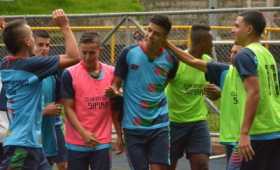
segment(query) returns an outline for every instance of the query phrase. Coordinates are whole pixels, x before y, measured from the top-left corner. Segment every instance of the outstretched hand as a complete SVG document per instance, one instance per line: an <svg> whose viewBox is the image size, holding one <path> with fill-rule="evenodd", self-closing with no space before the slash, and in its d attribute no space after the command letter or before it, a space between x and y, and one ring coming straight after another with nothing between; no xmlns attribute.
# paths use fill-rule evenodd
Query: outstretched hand
<svg viewBox="0 0 280 170"><path fill-rule="evenodd" d="M5 19L2 17L0 17L0 29L4 29L4 28L6 24Z"/></svg>
<svg viewBox="0 0 280 170"><path fill-rule="evenodd" d="M64 13L63 9L57 9L53 11L52 14L53 23L57 26L61 28L64 28L69 26L69 20L65 13Z"/></svg>

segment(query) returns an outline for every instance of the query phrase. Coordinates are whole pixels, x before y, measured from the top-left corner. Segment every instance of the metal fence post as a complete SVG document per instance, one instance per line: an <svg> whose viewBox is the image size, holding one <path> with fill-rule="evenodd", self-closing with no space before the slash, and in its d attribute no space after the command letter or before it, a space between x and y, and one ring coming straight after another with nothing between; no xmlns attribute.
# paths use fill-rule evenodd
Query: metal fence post
<svg viewBox="0 0 280 170"><path fill-rule="evenodd" d="M111 40L111 46L110 44L111 52L111 56L110 54L111 58L111 62L112 64L115 63L116 56L115 52L116 44L116 39L115 34L113 34Z"/></svg>

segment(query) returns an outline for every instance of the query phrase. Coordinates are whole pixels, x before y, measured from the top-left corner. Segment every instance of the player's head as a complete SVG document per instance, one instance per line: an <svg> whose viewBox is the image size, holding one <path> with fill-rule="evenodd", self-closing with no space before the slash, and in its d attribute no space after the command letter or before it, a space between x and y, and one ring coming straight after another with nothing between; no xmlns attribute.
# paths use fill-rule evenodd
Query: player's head
<svg viewBox="0 0 280 170"><path fill-rule="evenodd" d="M230 62L232 63L237 53L241 50L242 46L238 45L239 44L234 43L230 51Z"/></svg>
<svg viewBox="0 0 280 170"><path fill-rule="evenodd" d="M248 39L253 37L258 38L260 38L262 33L263 33L266 25L266 21L262 13L261 13L257 11L247 11L242 13L236 18L236 19L234 23L234 28L233 26L232 32L235 37L235 42L240 45L244 46L248 44Z"/></svg>
<svg viewBox="0 0 280 170"><path fill-rule="evenodd" d="M101 48L101 42L99 34L95 32L86 32L84 33L83 33L80 39L79 44L80 54L83 60L87 65L91 65L99 61L99 57L102 49Z"/></svg>
<svg viewBox="0 0 280 170"><path fill-rule="evenodd" d="M148 46L157 47L161 47L165 42L167 38L172 26L171 22L167 16L161 15L155 15L150 19L149 23L145 36L145 41L147 42Z"/></svg>
<svg viewBox="0 0 280 170"><path fill-rule="evenodd" d="M34 54L37 56L47 56L49 55L50 47L50 40L51 42L50 36L48 32L44 30L37 30L39 31L34 31L35 45Z"/></svg>
<svg viewBox="0 0 280 170"><path fill-rule="evenodd" d="M34 40L32 31L29 25L23 20L16 20L9 22L6 24L2 33L3 41L6 47L11 54L15 55L21 51L23 50L26 51L26 50L31 54L29 55L33 54L34 44Z"/></svg>
<svg viewBox="0 0 280 170"><path fill-rule="evenodd" d="M192 26L191 31L191 43L192 48L195 48L204 54L212 55L212 50L213 44L212 42L213 38L210 31L210 27L207 25L196 24Z"/></svg>

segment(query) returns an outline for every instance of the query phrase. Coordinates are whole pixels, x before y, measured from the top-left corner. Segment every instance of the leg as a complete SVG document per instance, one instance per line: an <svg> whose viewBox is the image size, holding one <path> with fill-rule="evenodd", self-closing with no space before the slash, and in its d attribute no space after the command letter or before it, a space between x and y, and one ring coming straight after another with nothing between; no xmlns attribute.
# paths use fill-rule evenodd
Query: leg
<svg viewBox="0 0 280 170"><path fill-rule="evenodd" d="M148 170L149 168L147 155L147 151L145 141L145 137L144 137L141 135L135 135L127 133L126 129L125 131L124 129L124 134L125 142L127 150L127 155L129 163L132 168L130 169L139 170Z"/></svg>
<svg viewBox="0 0 280 170"><path fill-rule="evenodd" d="M169 168L170 167L166 165L156 164L151 164L151 170L168 170Z"/></svg>
<svg viewBox="0 0 280 170"><path fill-rule="evenodd" d="M41 162L39 166L38 170L52 170L52 168L44 154L42 152Z"/></svg>
<svg viewBox="0 0 280 170"><path fill-rule="evenodd" d="M186 145L187 145L188 141L188 135L191 128L189 128L190 126L186 124L180 124L171 122L170 125L170 144L171 142L170 151L170 157L171 163L170 170L175 170L177 165L178 160L183 157Z"/></svg>
<svg viewBox="0 0 280 170"><path fill-rule="evenodd" d="M111 150L108 148L100 150L98 150L93 152L91 157L90 164L91 170L110 170L111 168Z"/></svg>
<svg viewBox="0 0 280 170"><path fill-rule="evenodd" d="M189 135L188 144L186 147L187 152L187 156L190 160L191 169L194 170L208 170L209 168L209 156L211 151L210 136L207 123L206 121L204 121L194 122L191 130L191 134Z"/></svg>
<svg viewBox="0 0 280 170"><path fill-rule="evenodd" d="M68 170L88 170L89 168L89 160L90 154L86 152L80 152L76 151L68 150Z"/></svg>
<svg viewBox="0 0 280 170"><path fill-rule="evenodd" d="M65 146L65 141L63 133L61 128L60 125L56 125L55 127L56 135L57 139L58 151L57 155L53 157L52 162L56 163L58 170L66 170L67 166L67 150Z"/></svg>
<svg viewBox="0 0 280 170"><path fill-rule="evenodd" d="M173 160L171 163L171 165L169 169L170 170L176 170L178 160L177 162L177 160Z"/></svg>
<svg viewBox="0 0 280 170"><path fill-rule="evenodd" d="M168 127L163 127L165 128L156 129L150 138L150 139L147 144L148 146L148 148L149 162L151 166L151 170L168 170L170 167L170 158L169 160L170 154L169 155L170 149L169 131Z"/></svg>
<svg viewBox="0 0 280 170"><path fill-rule="evenodd" d="M4 158L0 166L0 170L14 169L31 170L38 170L40 163L44 157L43 153L38 149L24 147L12 146L6 146L4 149Z"/></svg>
<svg viewBox="0 0 280 170"><path fill-rule="evenodd" d="M59 170L66 170L67 168L67 162L66 161L64 162L56 163L56 165L58 169Z"/></svg>
<svg viewBox="0 0 280 170"><path fill-rule="evenodd" d="M209 156L205 154L191 154L190 157L191 170L208 170L209 168L209 163L208 165L209 160Z"/></svg>
<svg viewBox="0 0 280 170"><path fill-rule="evenodd" d="M233 149L230 156L229 160L227 164L227 170L240 170L241 165L242 161L242 159L239 154L237 148L233 148Z"/></svg>
<svg viewBox="0 0 280 170"><path fill-rule="evenodd" d="M227 165L229 161L232 153L233 151L234 146L229 144L224 145L225 147L226 157L227 163Z"/></svg>

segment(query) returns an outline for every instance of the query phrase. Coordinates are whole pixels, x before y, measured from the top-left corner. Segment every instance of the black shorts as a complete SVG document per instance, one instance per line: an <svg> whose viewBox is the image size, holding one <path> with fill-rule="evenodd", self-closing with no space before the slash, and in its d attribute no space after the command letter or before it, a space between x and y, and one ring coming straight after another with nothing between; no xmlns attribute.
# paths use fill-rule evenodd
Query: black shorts
<svg viewBox="0 0 280 170"><path fill-rule="evenodd" d="M141 131L146 133L140 133L142 134L137 133L133 133L138 131L136 130L132 130L124 129L124 134L127 151L127 154L131 168L136 170L143 169L149 169L149 164L159 164L168 166L170 165L169 154L169 149L170 145L169 138L169 131L168 127L162 127L162 128L150 130L143 131Z"/></svg>
<svg viewBox="0 0 280 170"><path fill-rule="evenodd" d="M170 126L171 146L171 161L172 163L183 157L184 153L186 154L186 157L188 157L192 154L204 154L209 156L211 151L210 135L209 133L207 121L197 121L199 122L183 123L175 123L171 122Z"/></svg>
<svg viewBox="0 0 280 170"><path fill-rule="evenodd" d="M275 139L277 140L259 141L252 141L251 143L253 148L255 152L255 156L254 156L253 160L246 162L247 161L242 161L241 167L240 170L279 170L280 168L280 139Z"/></svg>
<svg viewBox="0 0 280 170"><path fill-rule="evenodd" d="M247 162L246 161L241 159L236 152L236 151L233 152L229 163L228 170L279 170L280 168L280 139L275 139L273 140L262 140L258 141L256 140L251 142L252 147L255 153L253 159Z"/></svg>

